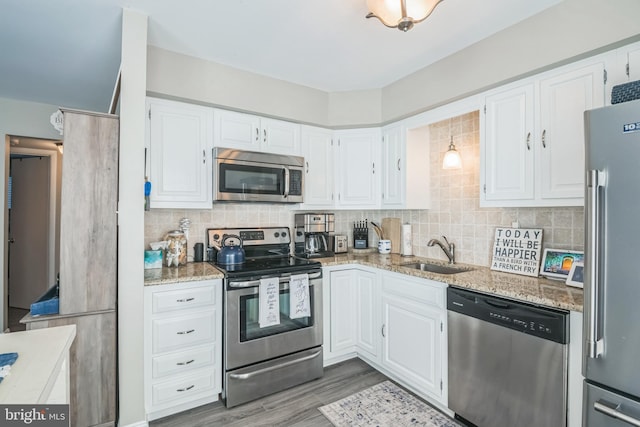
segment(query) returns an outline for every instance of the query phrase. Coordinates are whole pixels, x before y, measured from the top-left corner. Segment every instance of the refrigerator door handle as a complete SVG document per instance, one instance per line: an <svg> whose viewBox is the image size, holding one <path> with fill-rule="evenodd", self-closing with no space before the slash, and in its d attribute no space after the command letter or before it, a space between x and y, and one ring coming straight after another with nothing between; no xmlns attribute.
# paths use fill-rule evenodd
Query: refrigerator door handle
<svg viewBox="0 0 640 427"><path fill-rule="evenodd" d="M589 268L589 281L588 285L589 305L587 309L588 319L587 342L587 356L591 358L597 358L603 354L604 348L604 339L600 333L600 329L601 321L600 317L601 273L601 265L602 259L600 251L602 239L601 196L602 192L600 190L605 188L606 182L606 175L604 171L596 170L590 170L587 177L588 197L587 228L589 238L587 243L590 256L588 260Z"/></svg>
<svg viewBox="0 0 640 427"><path fill-rule="evenodd" d="M605 401L599 400L594 403L594 409L598 412L602 413L608 416L619 420L633 426L640 427L640 420L626 414L621 411L621 405L615 405Z"/></svg>

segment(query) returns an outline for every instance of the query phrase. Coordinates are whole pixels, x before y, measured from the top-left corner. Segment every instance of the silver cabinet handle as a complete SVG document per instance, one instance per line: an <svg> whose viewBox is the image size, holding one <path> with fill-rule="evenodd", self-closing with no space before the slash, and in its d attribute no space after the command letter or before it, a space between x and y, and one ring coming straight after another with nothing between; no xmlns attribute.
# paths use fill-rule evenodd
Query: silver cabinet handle
<svg viewBox="0 0 640 427"><path fill-rule="evenodd" d="M196 386L195 385L191 385L185 388L178 389L175 391L180 392L184 392L192 389Z"/></svg>
<svg viewBox="0 0 640 427"><path fill-rule="evenodd" d="M264 139L263 141L266 143L267 139L267 134L266 129L263 129Z"/></svg>
<svg viewBox="0 0 640 427"><path fill-rule="evenodd" d="M530 131L527 135L526 140L527 150L530 150L530 141L531 133Z"/></svg>
<svg viewBox="0 0 640 427"><path fill-rule="evenodd" d="M313 359L317 357L321 354L321 350L320 350L310 355L297 359L285 362L277 365L271 366L253 371L249 373L241 374L230 374L229 376L234 379L238 379L245 380L258 375L270 372L275 370L280 369L306 361Z"/></svg>
<svg viewBox="0 0 640 427"><path fill-rule="evenodd" d="M601 246L601 188L603 192L606 184L606 176L603 170L589 170L587 177L587 228L588 232L587 241L587 260L588 267L584 285L589 301L587 311L587 357L592 358L598 358L604 352L604 338L600 336L600 305L601 283L600 278L602 273L600 268L601 258L600 250Z"/></svg>
<svg viewBox="0 0 640 427"><path fill-rule="evenodd" d="M381 333L382 337L385 337L386 339L385 332L385 326L387 325L383 324L381 328Z"/></svg>
<svg viewBox="0 0 640 427"><path fill-rule="evenodd" d="M196 329L192 329L185 331L180 331L176 333L180 335L186 334L189 334L194 332L195 330Z"/></svg>
<svg viewBox="0 0 640 427"><path fill-rule="evenodd" d="M546 148L546 130L547 129L543 130L541 139L542 141L543 148Z"/></svg>
<svg viewBox="0 0 640 427"><path fill-rule="evenodd" d="M633 426L640 427L640 420L637 419L621 412L621 404L619 404L614 407L608 405L599 400L594 403L594 409L608 416L619 420L629 424Z"/></svg>
<svg viewBox="0 0 640 427"><path fill-rule="evenodd" d="M184 302L189 302L194 300L196 298L191 297L189 298L182 299L178 299L175 301L181 303Z"/></svg>
<svg viewBox="0 0 640 427"><path fill-rule="evenodd" d="M308 161L304 162L306 163L306 172L308 175L309 171L309 165Z"/></svg>
<svg viewBox="0 0 640 427"><path fill-rule="evenodd" d="M176 365L181 366L188 365L194 362L196 360L192 359L190 360L189 360L185 362L177 362Z"/></svg>
<svg viewBox="0 0 640 427"><path fill-rule="evenodd" d="M256 127L256 134L255 141L259 141L259 128Z"/></svg>
<svg viewBox="0 0 640 427"><path fill-rule="evenodd" d="M372 165L372 173L375 174L375 162L373 162Z"/></svg>
<svg viewBox="0 0 640 427"><path fill-rule="evenodd" d="M202 150L203 154L203 164L207 163L206 162L206 154L205 150Z"/></svg>
<svg viewBox="0 0 640 427"><path fill-rule="evenodd" d="M401 159L398 159L397 162L397 168L399 172L401 170L400 165L400 163Z"/></svg>

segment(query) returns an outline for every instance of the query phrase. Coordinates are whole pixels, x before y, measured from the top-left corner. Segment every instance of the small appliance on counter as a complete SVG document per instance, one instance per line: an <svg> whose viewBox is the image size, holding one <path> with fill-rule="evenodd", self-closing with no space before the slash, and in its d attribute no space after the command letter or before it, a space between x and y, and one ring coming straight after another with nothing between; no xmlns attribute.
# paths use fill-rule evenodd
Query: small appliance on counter
<svg viewBox="0 0 640 427"><path fill-rule="evenodd" d="M335 254L347 253L348 249L348 239L346 235L333 235L333 250Z"/></svg>
<svg viewBox="0 0 640 427"><path fill-rule="evenodd" d="M358 221L354 223L353 233L354 249L364 249L368 248L368 236L369 232L368 225L368 219L363 221Z"/></svg>
<svg viewBox="0 0 640 427"><path fill-rule="evenodd" d="M313 257L325 257L334 255L333 238L331 234L335 229L335 217L333 213L325 213L320 214L314 213L299 213L295 215L295 229L294 252L295 256L308 258Z"/></svg>

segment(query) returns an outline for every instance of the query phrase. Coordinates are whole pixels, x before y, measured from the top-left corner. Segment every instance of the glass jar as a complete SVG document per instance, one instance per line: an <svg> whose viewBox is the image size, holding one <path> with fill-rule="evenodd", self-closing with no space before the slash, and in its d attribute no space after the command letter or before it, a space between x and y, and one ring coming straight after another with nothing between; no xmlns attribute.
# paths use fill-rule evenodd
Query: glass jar
<svg viewBox="0 0 640 427"><path fill-rule="evenodd" d="M187 240L183 232L179 230L172 230L165 237L167 244L165 255L166 266L171 267L173 266L186 265L187 261Z"/></svg>

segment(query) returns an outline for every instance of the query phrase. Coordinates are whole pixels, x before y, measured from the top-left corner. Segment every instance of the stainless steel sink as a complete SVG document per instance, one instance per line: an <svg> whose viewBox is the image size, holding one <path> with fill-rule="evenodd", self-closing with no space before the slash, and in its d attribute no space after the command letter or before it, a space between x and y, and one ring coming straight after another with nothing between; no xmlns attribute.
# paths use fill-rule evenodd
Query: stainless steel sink
<svg viewBox="0 0 640 427"><path fill-rule="evenodd" d="M428 263L410 263L406 264L403 264L400 266L418 270L431 272L439 274L453 274L471 271L473 268L458 266L447 265Z"/></svg>

